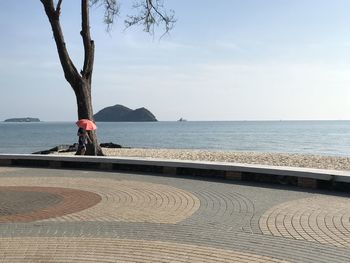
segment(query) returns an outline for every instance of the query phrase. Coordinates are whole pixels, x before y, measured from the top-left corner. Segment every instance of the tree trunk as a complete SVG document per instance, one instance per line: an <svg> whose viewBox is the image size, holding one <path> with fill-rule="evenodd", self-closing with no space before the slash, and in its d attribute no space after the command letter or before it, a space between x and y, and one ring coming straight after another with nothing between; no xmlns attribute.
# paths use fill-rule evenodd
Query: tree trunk
<svg viewBox="0 0 350 263"><path fill-rule="evenodd" d="M75 92L77 102L78 112L78 118L81 119L88 119L93 121L93 115L91 95L91 85L89 80L82 79L77 85L79 85L80 86L76 87L73 88ZM97 155L102 156L104 155L100 146L97 140L96 132L94 131L88 131L89 138L91 139L91 143L88 143L85 155Z"/></svg>
<svg viewBox="0 0 350 263"><path fill-rule="evenodd" d="M89 0L81 0L82 29L80 33L83 39L84 49L84 63L83 70L79 73L71 59L68 53L64 39L60 23L60 16L62 0L57 1L56 7L53 0L40 0L43 5L51 26L59 57L64 73L65 78L73 89L76 95L78 112L78 119L88 119L93 121L93 115L91 95L91 85L94 57L94 42L91 38L90 34L89 15ZM92 142L87 145L86 155L103 155L102 149L98 143L95 131L88 131L88 134Z"/></svg>

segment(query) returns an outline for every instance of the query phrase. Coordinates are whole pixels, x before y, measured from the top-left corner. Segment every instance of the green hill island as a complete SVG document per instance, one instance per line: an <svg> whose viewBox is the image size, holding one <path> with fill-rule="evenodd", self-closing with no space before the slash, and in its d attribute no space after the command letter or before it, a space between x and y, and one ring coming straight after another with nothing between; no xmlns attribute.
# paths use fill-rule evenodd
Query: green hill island
<svg viewBox="0 0 350 263"><path fill-rule="evenodd" d="M144 108L144 107L133 110L122 105L117 104L113 106L107 107L101 110L94 115L94 120L97 122L156 122L157 120L153 113L151 113L148 109Z"/></svg>

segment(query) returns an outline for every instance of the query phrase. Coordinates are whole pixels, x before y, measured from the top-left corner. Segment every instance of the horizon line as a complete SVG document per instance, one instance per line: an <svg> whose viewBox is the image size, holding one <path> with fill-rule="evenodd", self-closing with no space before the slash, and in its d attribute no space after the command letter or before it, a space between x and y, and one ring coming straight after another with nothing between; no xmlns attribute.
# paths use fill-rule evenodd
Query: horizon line
<svg viewBox="0 0 350 263"><path fill-rule="evenodd" d="M345 121L350 121L350 119L261 119L263 120L255 119L240 119L236 120L187 120L183 122L282 122L286 121L290 122L297 121ZM74 122L77 120L42 120L39 118L41 123L42 122ZM181 122L177 120L158 120L156 121L144 121L147 122L153 123L156 122ZM112 122L110 123L117 122L133 122L131 121L95 121L98 122ZM38 123L36 122L6 122L7 123ZM6 121L5 120L1 121L0 122L4 122ZM140 121L136 121L134 122L138 122Z"/></svg>

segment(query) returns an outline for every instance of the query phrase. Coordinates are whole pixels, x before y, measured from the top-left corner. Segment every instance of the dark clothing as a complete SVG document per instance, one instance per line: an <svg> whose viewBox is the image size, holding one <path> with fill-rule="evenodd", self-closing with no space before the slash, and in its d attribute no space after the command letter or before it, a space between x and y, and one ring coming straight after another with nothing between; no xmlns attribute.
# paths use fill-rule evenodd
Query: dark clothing
<svg viewBox="0 0 350 263"><path fill-rule="evenodd" d="M77 134L79 136L78 143L79 147L82 148L86 148L86 145L88 142L86 130L85 130L81 128L79 128Z"/></svg>

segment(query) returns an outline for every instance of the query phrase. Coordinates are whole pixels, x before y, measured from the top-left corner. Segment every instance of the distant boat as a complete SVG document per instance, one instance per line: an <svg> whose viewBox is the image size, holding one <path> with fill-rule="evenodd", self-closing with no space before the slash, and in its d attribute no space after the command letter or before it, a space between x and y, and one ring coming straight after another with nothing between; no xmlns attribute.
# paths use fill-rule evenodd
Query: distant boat
<svg viewBox="0 0 350 263"><path fill-rule="evenodd" d="M181 118L177 121L182 122L184 122L188 120Z"/></svg>

